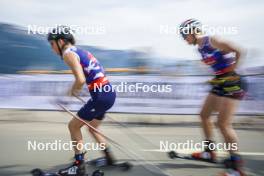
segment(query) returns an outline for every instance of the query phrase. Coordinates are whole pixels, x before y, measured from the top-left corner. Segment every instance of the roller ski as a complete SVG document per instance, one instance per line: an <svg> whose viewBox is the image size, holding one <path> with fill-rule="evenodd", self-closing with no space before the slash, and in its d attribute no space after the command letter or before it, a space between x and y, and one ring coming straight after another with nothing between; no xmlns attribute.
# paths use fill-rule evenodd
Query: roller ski
<svg viewBox="0 0 264 176"><path fill-rule="evenodd" d="M92 165L98 168L108 167L119 168L123 171L127 171L131 169L133 167L131 163L127 162L115 162L117 161L110 160L105 157L100 157L102 158L98 158L87 162L88 165Z"/></svg>
<svg viewBox="0 0 264 176"><path fill-rule="evenodd" d="M35 169L31 171L31 174L34 176L90 176L88 173L87 165L86 164L84 158L85 153L81 153L79 154L75 154L75 161L69 166L65 168L59 170L58 172L54 173L45 172L40 169ZM97 170L93 172L91 176L104 176L104 172L100 171L101 170Z"/></svg>
<svg viewBox="0 0 264 176"><path fill-rule="evenodd" d="M42 170L38 168L37 168L33 170L32 169L31 174L34 176L61 176L59 173L45 172ZM104 176L104 172L100 171L101 170L97 170L93 172L91 176ZM89 174L87 174L84 176L89 176ZM71 176L73 176L72 174Z"/></svg>
<svg viewBox="0 0 264 176"><path fill-rule="evenodd" d="M87 169L84 163L78 163L74 162L72 165L64 169L62 169L55 173L56 172L46 172L38 168L32 170L31 172L32 176L90 176L90 174L87 173ZM99 170L95 170L91 175L91 176L104 176L104 172Z"/></svg>
<svg viewBox="0 0 264 176"><path fill-rule="evenodd" d="M210 149L208 146L214 142L210 140L206 140L204 141L206 146L202 152L195 152L189 155L180 154L174 151L172 151L168 152L168 154L169 158L174 159L178 158L182 159L193 160L206 162L211 163L217 163L221 164L223 162L218 162L216 159L216 155L215 151Z"/></svg>
<svg viewBox="0 0 264 176"><path fill-rule="evenodd" d="M188 155L186 154L181 154L174 151L171 151L167 153L169 158L174 159L178 159L176 158L180 159L191 160L207 162L212 163L217 163L215 164L219 163L220 164L216 159L215 153L213 151L209 152L203 151L205 152L199 152Z"/></svg>

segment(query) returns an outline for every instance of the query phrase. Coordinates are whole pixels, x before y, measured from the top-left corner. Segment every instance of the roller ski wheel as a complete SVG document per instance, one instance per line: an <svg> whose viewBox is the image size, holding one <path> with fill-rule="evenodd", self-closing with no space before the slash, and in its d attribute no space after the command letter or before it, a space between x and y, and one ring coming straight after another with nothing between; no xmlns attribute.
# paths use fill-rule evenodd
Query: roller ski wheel
<svg viewBox="0 0 264 176"><path fill-rule="evenodd" d="M174 159L178 157L178 153L175 152L175 151L171 151L167 153L169 158L172 159Z"/></svg>
<svg viewBox="0 0 264 176"><path fill-rule="evenodd" d="M37 168L35 169L34 169L30 172L32 175L33 176L42 176L44 173L41 169Z"/></svg>
<svg viewBox="0 0 264 176"><path fill-rule="evenodd" d="M104 176L104 172L100 170L97 170L93 172L92 175L93 176Z"/></svg>
<svg viewBox="0 0 264 176"><path fill-rule="evenodd" d="M133 165L131 163L127 162L122 162L120 163L115 163L114 166L118 167L123 171L130 171L128 170L132 169Z"/></svg>

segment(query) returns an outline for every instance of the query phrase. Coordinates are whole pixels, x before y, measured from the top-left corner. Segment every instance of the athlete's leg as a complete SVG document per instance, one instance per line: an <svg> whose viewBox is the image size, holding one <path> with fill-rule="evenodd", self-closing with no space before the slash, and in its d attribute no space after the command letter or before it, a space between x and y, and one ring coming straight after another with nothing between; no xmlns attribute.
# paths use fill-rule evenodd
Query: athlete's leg
<svg viewBox="0 0 264 176"><path fill-rule="evenodd" d="M70 131L71 139L73 142L74 146L75 158L75 162L71 165L58 171L59 175L78 175L78 173L81 175L86 174L86 170L84 160L84 154L81 152L83 152L80 148L78 149L77 145L81 143L82 144L83 142L82 137L81 128L84 124L84 123L75 118L72 118L68 125L69 131Z"/></svg>
<svg viewBox="0 0 264 176"><path fill-rule="evenodd" d="M234 99L223 97L222 98L222 99L219 111L218 121L218 125L225 140L225 143L230 144L236 144L236 146L228 148L229 149L230 157L225 160L226 164L227 162L227 172L224 172L223 175L233 175L242 176L244 175L243 166L243 160L241 156L237 153L238 149L238 138L236 133L232 125L233 115L236 109L238 102L239 101Z"/></svg>
<svg viewBox="0 0 264 176"><path fill-rule="evenodd" d="M204 151L200 152L201 151L192 153L192 157L195 159L200 160L205 160L211 162L215 162L216 158L215 152L209 149L211 148L207 147L211 144L209 143L213 143L212 138L213 134L212 129L213 131L213 124L210 118L211 115L213 111L217 111L220 98L212 93L210 93L207 97L202 108L200 115L202 126L203 131L205 136L205 144L207 144L207 146L205 146Z"/></svg>
<svg viewBox="0 0 264 176"><path fill-rule="evenodd" d="M85 124L79 120L75 118L71 118L73 119L69 122L68 126L70 133L72 142L73 140L75 145L76 145L80 143L83 143L83 139L81 131L81 127ZM83 152L80 150L76 147L74 147L75 154L80 154Z"/></svg>
<svg viewBox="0 0 264 176"><path fill-rule="evenodd" d="M209 93L205 101L201 111L200 114L201 121L203 130L205 137L206 140L212 140L213 133L212 130L213 124L210 118L210 117L212 113L213 112L218 110L219 101L219 97L211 93Z"/></svg>
<svg viewBox="0 0 264 176"><path fill-rule="evenodd" d="M102 143L104 147L105 145L104 151L103 149L103 154L104 154L107 160L107 164L111 165L114 164L114 159L109 149L109 145L108 147L105 139L105 138L99 134L94 131L93 129L89 128L89 131L94 138L98 143L102 145ZM94 119L88 123L90 124L90 125L97 129L98 129L99 125L101 124L102 120ZM100 118L98 119L102 119L104 118Z"/></svg>
<svg viewBox="0 0 264 176"><path fill-rule="evenodd" d="M238 142L236 133L232 125L233 115L236 109L238 102L239 101L234 99L223 97L222 98L221 103L219 107L218 126L224 138L226 143L236 143ZM233 153L237 151L234 149L232 149L228 152Z"/></svg>
<svg viewBox="0 0 264 176"><path fill-rule="evenodd" d="M93 129L89 128L89 131L92 136L93 136L96 141L97 142L101 144L106 144L106 141L104 137L94 131ZM101 120L93 119L92 121L88 122L90 125L97 129L98 129L99 125L101 124Z"/></svg>

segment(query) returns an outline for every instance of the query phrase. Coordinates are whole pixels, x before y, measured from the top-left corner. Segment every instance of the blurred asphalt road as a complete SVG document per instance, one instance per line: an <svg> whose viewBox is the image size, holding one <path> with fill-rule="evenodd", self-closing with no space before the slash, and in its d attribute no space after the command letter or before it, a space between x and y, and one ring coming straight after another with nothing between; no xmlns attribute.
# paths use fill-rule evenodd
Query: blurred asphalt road
<svg viewBox="0 0 264 176"><path fill-rule="evenodd" d="M193 119L199 119L194 116L184 117L184 120L178 116L169 116L168 118L175 119L171 125L167 120L167 124L157 123L152 123L141 120L142 124L137 124L137 119L150 117L155 119L154 115L147 115L109 114L113 117L120 121L126 121L126 119L136 117L131 123L127 124L129 130L125 129L118 125L111 123L105 123L101 129L104 133L140 156L137 160L128 156L114 147L112 149L115 155L119 160L130 161L134 164L134 168L128 172L123 172L116 168L109 168L105 170L105 176L116 176L120 175L129 176L169 175L178 176L210 176L216 175L223 170L222 165L211 164L202 162L183 160L178 159L174 160L169 159L165 153L157 151L160 147L160 141L168 141L172 143L186 142L188 140L192 140L195 142L199 142L203 139L198 121ZM42 168L48 170L56 170L71 162L72 156L72 151L28 151L28 141L47 142L53 142L58 139L64 142L69 142L69 133L67 129L67 122L72 118L65 113L52 111L30 111L0 110L0 137L1 141L0 162L0 175L7 176L16 175L20 176L29 175L29 171L36 167ZM236 123L236 127L240 140L241 151L246 161L246 170L249 175L256 175L260 176L264 175L264 147L263 149L264 142L263 138L264 136L263 117L250 117L240 123ZM87 156L89 160L100 156L99 151L88 151ZM85 142L90 142L90 137L83 128ZM156 115L160 122L166 121L167 116L161 116ZM216 129L215 134L217 142L221 142L221 137ZM96 168L88 167L91 171ZM147 169L142 166L143 165L147 166ZM186 153L191 152L186 150ZM157 120L152 121L157 122Z"/></svg>

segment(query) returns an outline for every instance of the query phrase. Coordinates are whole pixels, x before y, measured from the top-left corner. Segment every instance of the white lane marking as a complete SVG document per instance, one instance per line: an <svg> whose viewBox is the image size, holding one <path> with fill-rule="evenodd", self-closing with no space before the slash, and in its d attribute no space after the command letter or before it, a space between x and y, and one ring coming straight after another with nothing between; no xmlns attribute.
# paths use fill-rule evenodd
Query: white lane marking
<svg viewBox="0 0 264 176"><path fill-rule="evenodd" d="M264 153L262 152L239 152L239 154L246 156L264 156ZM158 152L163 153L168 152L167 150L153 149L144 149L141 151L148 152ZM187 154L192 154L190 153L195 152L195 150L190 150L190 149L188 150L177 150L178 153ZM221 151L217 151L217 155L222 156L226 156L227 154L227 152Z"/></svg>

